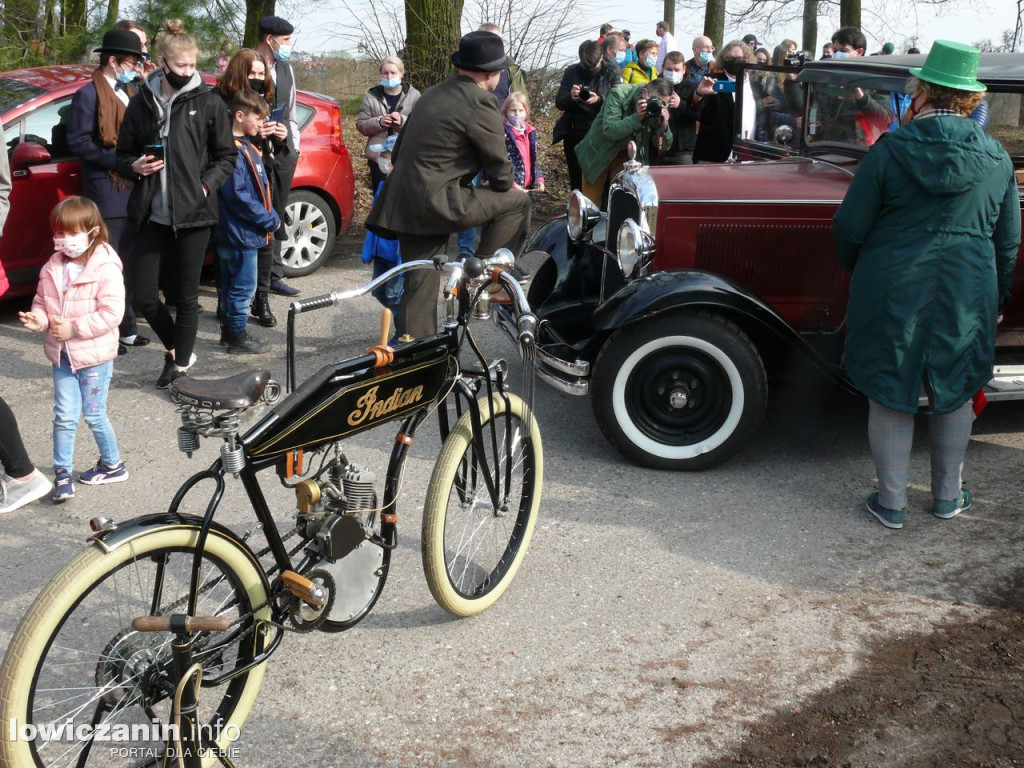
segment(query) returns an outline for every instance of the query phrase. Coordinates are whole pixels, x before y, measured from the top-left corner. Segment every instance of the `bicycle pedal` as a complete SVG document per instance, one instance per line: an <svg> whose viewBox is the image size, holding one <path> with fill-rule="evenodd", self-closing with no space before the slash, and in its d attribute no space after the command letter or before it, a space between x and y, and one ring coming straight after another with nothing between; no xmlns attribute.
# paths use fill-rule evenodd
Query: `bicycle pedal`
<svg viewBox="0 0 1024 768"><path fill-rule="evenodd" d="M322 586L316 584L309 579L294 571L287 570L281 573L281 580L292 595L315 608L323 607L327 594Z"/></svg>

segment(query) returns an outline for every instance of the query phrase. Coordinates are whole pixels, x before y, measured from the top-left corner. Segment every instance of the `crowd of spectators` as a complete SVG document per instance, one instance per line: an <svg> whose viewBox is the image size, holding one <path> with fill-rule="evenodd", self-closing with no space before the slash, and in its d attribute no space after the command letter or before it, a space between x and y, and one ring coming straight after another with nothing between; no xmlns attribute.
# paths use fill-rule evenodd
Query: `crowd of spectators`
<svg viewBox="0 0 1024 768"><path fill-rule="evenodd" d="M55 405L54 499L73 497L69 441L84 405L102 454L99 464L79 477L85 483L115 482L128 478L103 407L92 407L84 384L77 395L69 381L108 380L113 358L150 342L137 331L136 308L165 349L165 363L156 385L165 388L195 363L199 275L211 238L218 251L221 343L229 354L263 354L269 346L247 330L250 319L268 328L276 324L267 294L298 295L298 289L283 282L280 257L284 212L299 153L294 74L289 63L294 29L284 18L262 18L256 49L220 49L217 86L206 86L196 71L197 47L179 20L166 23L156 63L150 60L146 32L133 22L123 21L104 35L93 80L73 98L68 143L83 162L83 199L103 225L84 227L82 214L71 229L55 220L52 280L41 282L36 305L22 320L29 329L45 332L60 408ZM489 22L464 37L451 59L458 76L422 94L406 80L403 60L391 55L379 62L379 82L365 93L357 119L375 198L363 257L377 274L406 258L430 257L456 232L461 256L521 245L530 226L530 194L546 191L523 73L506 54L499 29ZM577 62L565 68L554 104L560 112L550 139L562 144L570 185L605 207L609 183L626 161L626 141L635 141L638 161L649 164L721 163L729 160L735 135L767 138L801 120L803 95L790 72L741 70L746 63L781 65L809 55L787 38L770 49L751 34L720 45L702 34L682 53L667 21L656 24L653 37L630 43L630 32L603 25L597 38L580 43ZM104 338L103 355L82 356L73 328L46 313L54 296L80 290L94 253L107 279L116 264L124 297L82 310L96 338ZM0 400L0 454L6 474L0 489L0 513L28 503L49 491L50 483L28 463L11 410ZM417 275L382 287L375 296L397 314L394 341L435 332L436 276ZM867 42L861 30L844 26L822 48L822 58L866 55ZM0 212L5 213L9 180L0 166ZM744 98L743 125L734 125L738 93ZM891 54L895 48L887 42L878 53ZM407 189L421 193L413 206ZM844 100L835 109L855 108Z"/></svg>

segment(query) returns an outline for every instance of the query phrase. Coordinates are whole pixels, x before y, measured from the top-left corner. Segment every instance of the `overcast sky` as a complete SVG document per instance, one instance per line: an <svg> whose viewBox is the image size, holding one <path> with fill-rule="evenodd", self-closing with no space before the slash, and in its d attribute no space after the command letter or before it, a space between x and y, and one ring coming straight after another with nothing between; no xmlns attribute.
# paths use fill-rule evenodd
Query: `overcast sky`
<svg viewBox="0 0 1024 768"><path fill-rule="evenodd" d="M1015 19L1015 3L1011 0L953 0L939 7L910 0L863 0L863 28L869 42L869 52L879 50L884 41L893 41L898 51L904 49L907 39L917 36L923 51L937 38L969 43L989 38L998 43L1004 30L1012 30ZM601 23L610 22L620 29L630 29L633 43L644 37L653 37L655 24L661 18L663 3L656 0L643 0L633 3L598 0L575 0L593 29L594 38ZM352 14L335 0L315 4L316 10L302 16L296 23L299 50L317 52L355 49L355 42L339 37L339 30L352 28ZM801 41L801 24L797 21L770 29L763 24L748 23L741 28L726 27L726 38L731 39L753 32L764 45L773 46L786 37ZM703 25L703 10L689 11L677 6L676 19L676 36L680 49L688 53L693 37L701 32ZM819 18L818 49L836 27L836 19L823 16ZM369 5L369 0L350 0L350 5L358 12ZM464 25L467 32L472 28L471 5L468 1ZM578 41L574 41L563 54L574 61ZM729 8L738 7L736 0L729 0ZM623 8L632 8L630 15L623 16ZM387 3L376 0L378 10Z"/></svg>

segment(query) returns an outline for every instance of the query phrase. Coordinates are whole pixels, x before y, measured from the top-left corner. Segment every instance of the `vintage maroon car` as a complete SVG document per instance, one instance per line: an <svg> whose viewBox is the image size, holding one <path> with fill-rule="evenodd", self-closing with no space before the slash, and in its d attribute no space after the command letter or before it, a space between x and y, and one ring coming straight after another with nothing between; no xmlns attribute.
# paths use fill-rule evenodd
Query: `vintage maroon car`
<svg viewBox="0 0 1024 768"><path fill-rule="evenodd" d="M93 66L61 65L10 71L0 74L0 118L3 124L12 173L11 210L0 244L0 257L11 284L9 297L34 292L40 267L52 253L49 213L58 200L81 192L80 163L69 151L65 133L71 98L91 77ZM337 233L349 227L353 215L354 175L342 132L340 107L333 98L299 90L297 97L297 120L300 130L302 152L293 182L285 223L289 239L282 245L286 276L306 275L320 267L331 254ZM209 83L213 76L203 75Z"/></svg>
<svg viewBox="0 0 1024 768"><path fill-rule="evenodd" d="M880 133L898 127L907 100L902 94L912 66L922 66L924 56L876 57L807 63L803 68L766 68L785 80L790 103L771 114L742 115L744 80L739 83L735 163L647 168L631 162L612 184L607 213L573 191L566 217L547 223L531 240L521 260L535 271L528 298L540 320L536 367L541 378L568 394L590 395L595 416L605 436L627 457L642 466L703 470L732 456L756 431L766 410L769 374L799 354L836 383L852 388L840 364L849 278L837 265L830 224L862 157ZM1003 142L1024 178L1021 95L1024 91L1024 54L983 54L979 78L988 84L989 131ZM992 401L1024 397L1024 365L1019 365L1024 337L1024 265L1018 260L1014 302L1007 308L998 339L999 364L986 393ZM850 115L847 124L836 124L827 105L858 88L888 109L884 120ZM499 310L499 325L509 321Z"/></svg>

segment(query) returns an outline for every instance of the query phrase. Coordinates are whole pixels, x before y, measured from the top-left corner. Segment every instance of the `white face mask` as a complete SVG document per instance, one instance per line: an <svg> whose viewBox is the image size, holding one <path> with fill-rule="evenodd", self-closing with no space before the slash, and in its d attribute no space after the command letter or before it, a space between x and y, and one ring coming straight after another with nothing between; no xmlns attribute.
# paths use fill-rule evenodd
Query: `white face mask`
<svg viewBox="0 0 1024 768"><path fill-rule="evenodd" d="M684 73L679 71L665 70L661 75L667 79L673 84L679 84L683 79Z"/></svg>
<svg viewBox="0 0 1024 768"><path fill-rule="evenodd" d="M75 259L81 256L92 244L94 240L89 237L96 229L95 228L84 233L67 234L54 236L53 240L55 249L71 259Z"/></svg>

